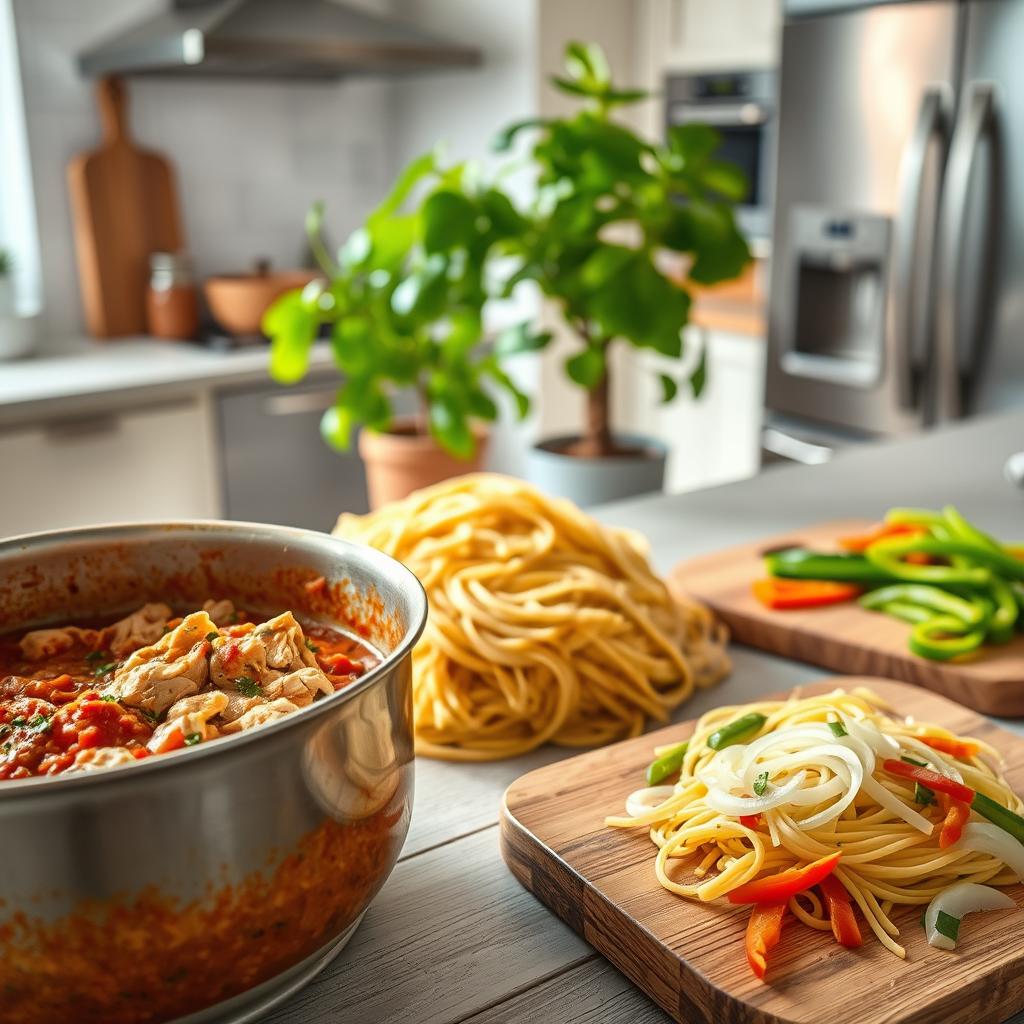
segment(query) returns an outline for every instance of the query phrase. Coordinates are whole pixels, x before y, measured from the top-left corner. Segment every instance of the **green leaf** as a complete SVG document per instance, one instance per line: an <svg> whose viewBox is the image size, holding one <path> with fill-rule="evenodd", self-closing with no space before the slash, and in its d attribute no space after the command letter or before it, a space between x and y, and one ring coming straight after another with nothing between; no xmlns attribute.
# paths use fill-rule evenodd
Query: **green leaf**
<svg viewBox="0 0 1024 1024"><path fill-rule="evenodd" d="M661 403L666 404L670 403L674 400L678 393L678 384L673 378L665 374L660 374L659 377L662 389L662 394Z"/></svg>
<svg viewBox="0 0 1024 1024"><path fill-rule="evenodd" d="M440 396L430 401L428 411L431 434L447 452L457 458L465 460L471 459L475 451L475 439L469 427L466 412L455 404L446 396Z"/></svg>
<svg viewBox="0 0 1024 1024"><path fill-rule="evenodd" d="M588 98L593 98L599 94L599 90L575 82L555 75L551 75L548 80L560 91L570 95Z"/></svg>
<svg viewBox="0 0 1024 1024"><path fill-rule="evenodd" d="M690 376L689 381L693 397L696 399L700 397L705 388L707 379L707 351L705 347L701 353L696 367Z"/></svg>
<svg viewBox="0 0 1024 1024"><path fill-rule="evenodd" d="M767 770L759 773L752 785L753 793L757 796L762 796L766 792L769 780L769 774Z"/></svg>
<svg viewBox="0 0 1024 1024"><path fill-rule="evenodd" d="M569 378L585 389L590 390L596 387L605 374L605 359L602 350L596 347L589 346L576 355L566 359L565 368Z"/></svg>
<svg viewBox="0 0 1024 1024"><path fill-rule="evenodd" d="M480 201L483 212L490 221L493 231L500 237L515 237L522 233L528 226L528 222L519 212L507 196L495 188L491 188L481 194Z"/></svg>
<svg viewBox="0 0 1024 1024"><path fill-rule="evenodd" d="M701 243L697 248L695 260L688 273L688 277L695 282L706 284L712 284L737 277L750 260L751 256L747 243L731 221L730 214L730 223L726 236L719 241Z"/></svg>
<svg viewBox="0 0 1024 1024"><path fill-rule="evenodd" d="M347 268L358 267L365 263L371 254L373 249L372 237L367 227L359 227L350 234L341 248L339 254L339 260L342 267Z"/></svg>
<svg viewBox="0 0 1024 1024"><path fill-rule="evenodd" d="M477 212L473 204L462 194L448 190L438 190L425 201L422 212L424 229L424 248L429 253L439 252L458 246L469 246L476 234Z"/></svg>
<svg viewBox="0 0 1024 1024"><path fill-rule="evenodd" d="M501 368L492 356L481 362L481 370L512 397L516 405L518 419L522 420L530 413L530 401L527 395L521 391L509 375Z"/></svg>
<svg viewBox="0 0 1024 1024"><path fill-rule="evenodd" d="M336 323L332 331L332 351L336 365L349 376L364 376L369 374L374 364L376 347L371 322L368 316L350 315Z"/></svg>
<svg viewBox="0 0 1024 1024"><path fill-rule="evenodd" d="M336 404L327 409L321 418L320 429L321 434L325 441L333 448L340 451L346 451L350 449L353 426L354 426L352 414L348 409Z"/></svg>
<svg viewBox="0 0 1024 1024"><path fill-rule="evenodd" d="M552 335L548 332L536 332L532 330L530 321L524 321L516 325L505 329L498 336L494 344L494 351L496 355L502 358L522 353L543 350L552 341Z"/></svg>
<svg viewBox="0 0 1024 1024"><path fill-rule="evenodd" d="M609 86L611 75L609 64L603 49L596 43L574 42L567 43L565 51L565 67L570 77L577 81L585 81L597 86Z"/></svg>
<svg viewBox="0 0 1024 1024"><path fill-rule="evenodd" d="M443 255L434 253L419 268L409 274L393 291L390 303L392 311L400 317L417 316L424 319L431 319L443 313L445 302L445 287L444 274L448 264Z"/></svg>
<svg viewBox="0 0 1024 1024"><path fill-rule="evenodd" d="M652 94L646 89L635 88L633 89L610 89L603 93L602 98L605 103L611 105L629 105L649 98Z"/></svg>
<svg viewBox="0 0 1024 1024"><path fill-rule="evenodd" d="M585 287L591 290L601 289L614 279L626 265L635 258L634 250L619 246L602 245L587 258L580 270L580 278Z"/></svg>
<svg viewBox="0 0 1024 1024"><path fill-rule="evenodd" d="M701 180L706 187L718 193L725 198L737 202L741 202L747 197L749 186L746 176L741 169L731 164L720 161L715 161L707 165L700 173Z"/></svg>
<svg viewBox="0 0 1024 1024"><path fill-rule="evenodd" d="M524 130L543 126L549 123L547 118L534 117L524 119L514 122L506 127L493 138L491 145L493 150L497 152L505 152L510 149L517 135Z"/></svg>
<svg viewBox="0 0 1024 1024"><path fill-rule="evenodd" d="M498 409L493 400L484 392L478 388L467 390L467 409L471 416L490 422L495 421L498 417Z"/></svg>
<svg viewBox="0 0 1024 1024"><path fill-rule="evenodd" d="M430 151L413 160L400 174L388 195L370 215L367 221L371 222L391 215L401 206L418 182L437 169L437 159L435 151Z"/></svg>
<svg viewBox="0 0 1024 1024"><path fill-rule="evenodd" d="M670 151L684 158L687 163L699 163L708 159L720 145L721 137L719 133L708 125L696 123L671 126L668 133L668 143Z"/></svg>
<svg viewBox="0 0 1024 1024"><path fill-rule="evenodd" d="M319 327L319 314L316 305L304 301L302 289L296 289L285 294L275 301L264 315L261 326L264 333L271 338L271 348L269 370L271 377L282 384L292 384L303 378L308 370L309 354Z"/></svg>

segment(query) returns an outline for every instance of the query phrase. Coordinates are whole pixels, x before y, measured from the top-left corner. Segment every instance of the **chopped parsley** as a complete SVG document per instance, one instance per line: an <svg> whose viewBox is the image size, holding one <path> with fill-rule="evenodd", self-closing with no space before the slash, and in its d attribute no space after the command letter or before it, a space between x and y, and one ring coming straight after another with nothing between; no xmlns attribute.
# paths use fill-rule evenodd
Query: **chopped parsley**
<svg viewBox="0 0 1024 1024"><path fill-rule="evenodd" d="M112 694L101 694L99 699L104 702L117 703L117 697Z"/></svg>
<svg viewBox="0 0 1024 1024"><path fill-rule="evenodd" d="M92 670L93 677L99 677L107 674L115 669L117 665L117 661L110 661L97 665Z"/></svg>
<svg viewBox="0 0 1024 1024"><path fill-rule="evenodd" d="M914 796L915 803L925 806L935 803L935 795L932 790L916 781Z"/></svg>
<svg viewBox="0 0 1024 1024"><path fill-rule="evenodd" d="M159 716L156 712L143 708L138 708L137 711L145 718L154 724L159 722Z"/></svg>
<svg viewBox="0 0 1024 1024"><path fill-rule="evenodd" d="M217 631L212 631L207 633L205 639L212 642L220 637L220 633Z"/></svg>
<svg viewBox="0 0 1024 1024"><path fill-rule="evenodd" d="M320 649L309 637L305 637L305 645L309 651L315 654L319 653Z"/></svg>
<svg viewBox="0 0 1024 1024"><path fill-rule="evenodd" d="M26 725L26 720L24 716L17 716L11 719L11 725L16 727L20 727Z"/></svg>
<svg viewBox="0 0 1024 1024"><path fill-rule="evenodd" d="M11 731L11 725L4 723L0 723L0 736L5 735Z"/></svg>
<svg viewBox="0 0 1024 1024"><path fill-rule="evenodd" d="M753 791L756 796L763 796L767 788L769 777L768 771L764 771L757 776L753 784Z"/></svg>
<svg viewBox="0 0 1024 1024"><path fill-rule="evenodd" d="M254 697L262 694L262 688L260 684L250 677L242 675L235 680L235 684L240 693L244 696L249 697Z"/></svg>
<svg viewBox="0 0 1024 1024"><path fill-rule="evenodd" d="M194 732L185 736L184 743L187 746L195 745L201 742L203 736L198 732Z"/></svg>
<svg viewBox="0 0 1024 1024"><path fill-rule="evenodd" d="M110 657L109 651L104 650L97 650L89 653L85 656L85 660L91 664L102 662Z"/></svg>
<svg viewBox="0 0 1024 1024"><path fill-rule="evenodd" d="M830 730L835 737L840 738L848 735L848 732L843 723L838 721L834 722L831 721L827 723Z"/></svg>
<svg viewBox="0 0 1024 1024"><path fill-rule="evenodd" d="M12 744L9 742L0 746L0 751L4 754L9 753L12 748Z"/></svg>
<svg viewBox="0 0 1024 1024"><path fill-rule="evenodd" d="M34 731L39 732L47 731L51 727L51 722L50 718L42 714L37 714L27 721L27 726Z"/></svg>

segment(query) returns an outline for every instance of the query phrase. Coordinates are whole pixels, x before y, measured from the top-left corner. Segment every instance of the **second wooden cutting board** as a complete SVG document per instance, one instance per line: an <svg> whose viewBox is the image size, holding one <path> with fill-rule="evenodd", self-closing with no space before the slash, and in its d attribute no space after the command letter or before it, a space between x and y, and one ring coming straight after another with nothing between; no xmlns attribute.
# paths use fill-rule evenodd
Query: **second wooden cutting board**
<svg viewBox="0 0 1024 1024"><path fill-rule="evenodd" d="M176 252L183 248L183 237L172 169L165 156L138 148L128 133L124 84L117 78L105 78L96 85L103 130L103 140L96 150L76 156L68 166L68 184L73 216L81 295L88 331L98 338L147 333L145 302L151 253Z"/></svg>
<svg viewBox="0 0 1024 1024"><path fill-rule="evenodd" d="M1006 717L1024 716L1024 637L1018 635L1009 645L987 646L971 660L939 663L918 657L906 646L910 627L886 615L870 612L853 603L807 610L777 611L763 607L752 594L752 582L766 575L761 555L779 546L801 546L834 551L839 537L863 532L871 525L862 521L841 521L816 525L682 562L670 573L670 585L706 603L728 625L736 642L844 673L886 676L920 685L982 712Z"/></svg>

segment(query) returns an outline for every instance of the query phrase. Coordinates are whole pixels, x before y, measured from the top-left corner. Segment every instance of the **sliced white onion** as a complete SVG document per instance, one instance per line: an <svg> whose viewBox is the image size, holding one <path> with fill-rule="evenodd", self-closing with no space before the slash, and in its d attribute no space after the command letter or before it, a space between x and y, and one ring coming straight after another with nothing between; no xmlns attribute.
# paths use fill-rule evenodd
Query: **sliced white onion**
<svg viewBox="0 0 1024 1024"><path fill-rule="evenodd" d="M937 920L940 912L946 914L960 922L967 913L1016 909L1016 903L1008 894L992 887L970 882L959 882L948 887L936 895L929 904L925 914L925 928L929 944L938 948L949 950L955 949L957 942L937 929Z"/></svg>
<svg viewBox="0 0 1024 1024"><path fill-rule="evenodd" d="M647 787L636 791L628 796L626 802L626 812L629 817L640 817L664 802L674 794L674 785L661 785L659 786Z"/></svg>
<svg viewBox="0 0 1024 1024"><path fill-rule="evenodd" d="M862 786L866 793L880 805L896 815L926 835L931 835L934 826L929 820L912 808L905 804L887 789L871 775L865 775Z"/></svg>
<svg viewBox="0 0 1024 1024"><path fill-rule="evenodd" d="M833 769L846 782L846 792L840 799L816 814L798 821L799 826L806 831L810 831L837 818L852 802L861 789L865 776L864 767L857 755L852 749L837 743L831 743L828 747L818 748L822 753L816 753L816 757ZM841 769L845 766L848 772L848 777L844 777Z"/></svg>
<svg viewBox="0 0 1024 1024"><path fill-rule="evenodd" d="M705 801L708 806L720 813L736 817L759 814L786 803L793 792L801 787L807 772L800 771L780 787L769 786L769 791L761 796L746 797L737 796L718 788L709 788Z"/></svg>
<svg viewBox="0 0 1024 1024"><path fill-rule="evenodd" d="M999 860L1018 875L1019 879L1024 880L1024 845L997 825L990 823L970 822L964 826L961 837L951 849L962 849L989 855Z"/></svg>
<svg viewBox="0 0 1024 1024"><path fill-rule="evenodd" d="M844 715L843 722L850 736L855 738L866 744L876 755L885 758L895 758L899 756L900 747L894 738L884 733L871 721L855 719Z"/></svg>

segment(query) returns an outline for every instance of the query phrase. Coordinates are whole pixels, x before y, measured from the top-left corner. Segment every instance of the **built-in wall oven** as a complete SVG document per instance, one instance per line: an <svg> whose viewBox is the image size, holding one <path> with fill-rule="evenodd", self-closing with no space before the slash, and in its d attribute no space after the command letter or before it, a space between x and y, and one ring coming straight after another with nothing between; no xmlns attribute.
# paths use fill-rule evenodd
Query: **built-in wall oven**
<svg viewBox="0 0 1024 1024"><path fill-rule="evenodd" d="M753 239L767 238L771 228L771 213L776 157L776 73L770 70L740 70L685 74L669 74L666 79L666 129L676 125L697 122L711 125L722 135L720 157L739 166L745 173L750 186L748 197L737 213L740 226Z"/></svg>

